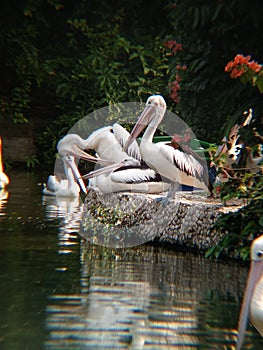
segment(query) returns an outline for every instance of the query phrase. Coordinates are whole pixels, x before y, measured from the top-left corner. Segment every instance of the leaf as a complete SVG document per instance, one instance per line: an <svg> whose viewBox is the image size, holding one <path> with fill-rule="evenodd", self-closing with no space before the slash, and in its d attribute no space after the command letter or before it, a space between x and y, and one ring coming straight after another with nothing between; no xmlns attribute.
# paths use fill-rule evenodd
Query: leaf
<svg viewBox="0 0 263 350"><path fill-rule="evenodd" d="M200 15L199 9L196 7L193 9L194 15L194 17L192 27L194 30L197 26L199 21Z"/></svg>

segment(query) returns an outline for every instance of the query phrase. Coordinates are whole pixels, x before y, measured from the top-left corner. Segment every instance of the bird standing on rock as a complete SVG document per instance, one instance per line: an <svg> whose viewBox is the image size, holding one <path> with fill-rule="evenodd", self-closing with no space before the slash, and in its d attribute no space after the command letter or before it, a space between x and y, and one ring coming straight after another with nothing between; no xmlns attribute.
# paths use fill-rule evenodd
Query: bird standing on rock
<svg viewBox="0 0 263 350"><path fill-rule="evenodd" d="M195 152L183 150L179 147L175 148L171 145L164 142L153 143L153 138L157 128L161 122L165 114L166 108L166 103L164 99L161 95L152 95L147 99L145 109L141 114L126 143L124 149L125 150L130 146L139 135L142 130L146 128L146 129L141 140L140 149L141 155L148 166L164 177L171 180L172 185L166 197L170 199L174 197L175 192L181 188L181 185L185 185L204 190L208 190L208 174L206 164Z"/></svg>

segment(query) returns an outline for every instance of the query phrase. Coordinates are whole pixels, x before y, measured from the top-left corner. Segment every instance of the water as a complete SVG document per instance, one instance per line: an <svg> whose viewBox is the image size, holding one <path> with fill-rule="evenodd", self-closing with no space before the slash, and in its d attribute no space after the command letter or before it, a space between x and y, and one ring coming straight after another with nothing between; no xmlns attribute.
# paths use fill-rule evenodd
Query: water
<svg viewBox="0 0 263 350"><path fill-rule="evenodd" d="M43 349L47 350L122 349L159 349L234 349L238 317L248 269L232 262L217 262L205 259L201 256L149 244L127 249L113 249L92 245L87 242L78 235L78 227L81 211L77 202L62 202L60 208L54 199L43 200L39 183L46 178L43 174L27 175L22 172L12 171L8 199L1 198L0 207L0 258L1 263L0 276L1 280L0 297L0 350L31 350ZM263 341L254 328L249 326L244 349L262 349Z"/></svg>

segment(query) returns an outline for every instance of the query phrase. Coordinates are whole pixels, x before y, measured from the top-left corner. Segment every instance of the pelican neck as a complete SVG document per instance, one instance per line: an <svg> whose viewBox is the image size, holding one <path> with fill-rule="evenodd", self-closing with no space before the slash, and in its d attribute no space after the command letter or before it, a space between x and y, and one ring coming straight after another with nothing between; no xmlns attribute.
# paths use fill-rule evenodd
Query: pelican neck
<svg viewBox="0 0 263 350"><path fill-rule="evenodd" d="M152 142L153 140L154 135L156 131L156 126L147 125L149 126L147 128L143 135L142 140L143 141L148 141Z"/></svg>

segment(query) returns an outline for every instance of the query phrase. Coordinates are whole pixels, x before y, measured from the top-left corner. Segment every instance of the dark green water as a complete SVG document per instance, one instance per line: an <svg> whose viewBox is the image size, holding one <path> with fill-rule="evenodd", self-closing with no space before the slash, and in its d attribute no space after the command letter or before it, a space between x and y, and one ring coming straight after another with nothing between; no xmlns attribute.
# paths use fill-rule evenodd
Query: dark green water
<svg viewBox="0 0 263 350"><path fill-rule="evenodd" d="M118 250L91 245L78 235L78 227L81 211L76 202L66 202L60 203L63 207L57 205L56 200L43 200L39 183L45 179L40 175L27 175L22 172L10 172L11 184L8 189L8 198L0 201L0 259L1 263L0 276L0 350L67 349L71 350L100 349L234 349L238 317L248 269L232 262L218 262L207 260L200 256L151 245L144 245L128 249ZM253 327L249 327L244 349L263 349L263 341ZM2 198L7 194L2 192Z"/></svg>

